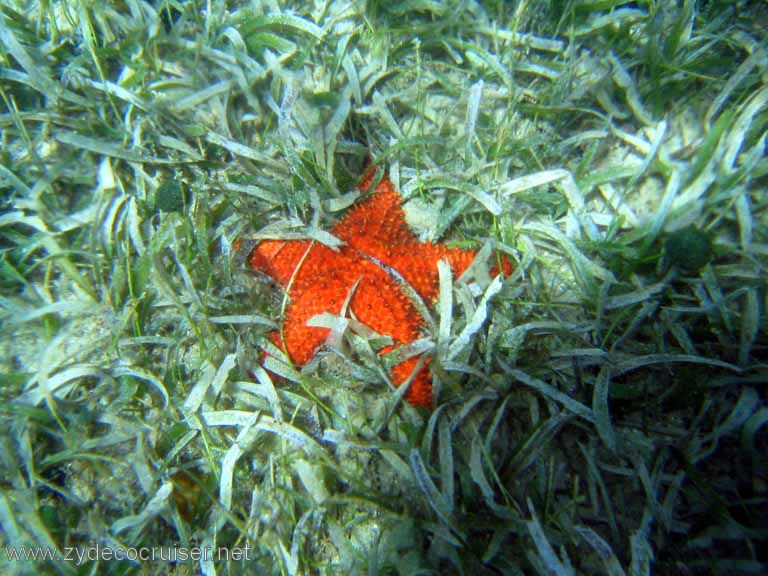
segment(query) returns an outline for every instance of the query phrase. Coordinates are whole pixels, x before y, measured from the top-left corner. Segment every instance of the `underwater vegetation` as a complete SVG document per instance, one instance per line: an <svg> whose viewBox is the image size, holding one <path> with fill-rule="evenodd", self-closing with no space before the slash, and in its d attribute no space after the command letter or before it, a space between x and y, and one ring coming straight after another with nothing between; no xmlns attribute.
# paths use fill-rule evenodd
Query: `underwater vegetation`
<svg viewBox="0 0 768 576"><path fill-rule="evenodd" d="M0 5L0 565L1 574L392 574L719 575L767 573L768 407L765 400L768 207L768 5L743 1L398 1L4 0ZM308 339L299 356L290 342L295 335Z"/></svg>

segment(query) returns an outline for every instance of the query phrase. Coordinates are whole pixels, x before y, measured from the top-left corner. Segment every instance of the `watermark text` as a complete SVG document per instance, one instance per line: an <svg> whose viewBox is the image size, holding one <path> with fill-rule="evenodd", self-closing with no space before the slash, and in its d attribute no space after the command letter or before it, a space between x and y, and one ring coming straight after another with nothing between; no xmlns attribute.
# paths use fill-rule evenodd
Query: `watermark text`
<svg viewBox="0 0 768 576"><path fill-rule="evenodd" d="M71 562L78 566L90 561L108 562L113 561L148 562L159 561L169 562L206 561L251 561L251 547L247 544L242 547L218 547L214 549L208 546L202 547L111 547L98 544L94 546L53 548L41 547L4 547L6 559L14 562L35 561L39 560Z"/></svg>

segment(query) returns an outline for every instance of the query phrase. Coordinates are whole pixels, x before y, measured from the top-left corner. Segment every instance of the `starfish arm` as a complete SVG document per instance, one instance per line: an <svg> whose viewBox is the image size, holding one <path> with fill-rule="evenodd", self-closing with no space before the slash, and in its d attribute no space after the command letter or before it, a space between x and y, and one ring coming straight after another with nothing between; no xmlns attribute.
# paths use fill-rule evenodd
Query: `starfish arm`
<svg viewBox="0 0 768 576"><path fill-rule="evenodd" d="M303 366L311 360L317 350L325 341L329 333L327 328L307 326L307 322L313 317L324 312L338 314L345 300L348 288L343 282L325 281L322 286L300 287L291 290L290 294L291 300L287 308L283 325L283 342L278 339L276 343L281 348L285 345L284 350L297 366Z"/></svg>
<svg viewBox="0 0 768 576"><path fill-rule="evenodd" d="M358 189L362 191L367 191L371 186L376 176L378 169L376 165L372 165L367 168L365 173L362 177L358 186ZM376 192L380 192L395 191L395 188L388 176L387 172L384 172L383 177L377 185L375 189Z"/></svg>
<svg viewBox="0 0 768 576"><path fill-rule="evenodd" d="M431 303L436 299L438 288L437 262L442 259L448 262L453 271L454 277L459 277L465 272L474 259L476 252L447 247L443 244L421 243L407 224L399 195L386 175L376 188L377 192L372 197L357 205L334 227L334 234L345 241L349 248L376 259L398 272L417 292L424 300ZM376 169L370 169L364 177L360 189L368 189ZM511 266L504 259L502 264L505 275L511 272ZM494 276L499 272L495 267L491 272Z"/></svg>
<svg viewBox="0 0 768 576"><path fill-rule="evenodd" d="M252 251L248 258L249 265L255 272L263 272L271 277L285 290L296 269L310 245L310 241L304 240L294 240L290 241L280 240L262 240Z"/></svg>
<svg viewBox="0 0 768 576"><path fill-rule="evenodd" d="M432 380L430 372L428 368L428 359L415 376L405 396L406 401L416 407L421 407L430 408L432 404ZM393 383L395 387L401 386L409 377L419 361L419 356L408 359L394 366L391 371Z"/></svg>
<svg viewBox="0 0 768 576"><path fill-rule="evenodd" d="M394 280L379 267L365 261L366 273L359 283L351 304L352 311L359 320L377 332L391 337L394 345L385 347L379 353L385 354L399 345L412 342L419 337L420 317L412 302L407 298ZM405 397L406 401L416 407L431 407L432 401L431 376L426 362L416 375ZM397 388L407 380L418 361L418 357L412 357L393 367L391 372L393 385Z"/></svg>
<svg viewBox="0 0 768 576"><path fill-rule="evenodd" d="M393 251L387 259L387 264L399 272L403 277L416 291L423 300L430 304L435 301L438 295L439 283L437 264L439 260L447 261L453 272L454 279L460 277L466 270L472 262L475 256L475 251L448 248L443 245L428 243L412 245L414 246L401 247Z"/></svg>
<svg viewBox="0 0 768 576"><path fill-rule="evenodd" d="M440 244L420 243L407 224L400 203L400 196L393 190L375 193L375 195L351 210L349 214L336 225L334 234L345 241L349 248L377 259L402 275L427 302L433 302L437 295L437 260L446 259L457 277L461 275L471 263L476 252L448 248Z"/></svg>
<svg viewBox="0 0 768 576"><path fill-rule="evenodd" d="M285 350L295 365L302 366L309 362L328 337L328 329L306 326L307 321L314 316L323 312L338 313L355 282L359 281L350 303L353 314L362 322L377 332L391 337L394 344L381 350L382 355L398 345L410 343L419 336L420 317L413 305L390 276L376 265L365 260L355 261L350 256L339 255L334 263L337 267L336 275L329 275L327 270L322 282L310 281L317 275L300 273L290 292L291 300L285 318L282 336L278 333L273 333L271 338L274 343ZM431 406L432 398L430 373L425 364L416 376L406 396L406 400L414 406ZM398 386L405 382L416 365L418 358L411 358L395 366L392 371L393 384ZM308 271L312 271L316 258L309 260Z"/></svg>
<svg viewBox="0 0 768 576"><path fill-rule="evenodd" d="M402 209L400 196L394 189L378 192L366 200L353 207L347 215L335 225L333 234L344 240L351 247L361 252L378 258L385 253L388 247L418 242L416 238L406 222L404 213Z"/></svg>
<svg viewBox="0 0 768 576"><path fill-rule="evenodd" d="M363 260L360 264L361 277L351 302L351 311L358 320L380 334L390 336L395 344L402 344L409 343L418 338L421 321L420 315L410 300L403 293L396 281L383 270L374 264Z"/></svg>
<svg viewBox="0 0 768 576"><path fill-rule="evenodd" d="M327 337L328 329L307 326L307 321L316 315L325 312L339 314L355 278L356 259L351 257L344 251L336 252L320 244L311 245L305 241L294 241L281 251L281 255L286 253L286 261L273 261L272 270L280 268L278 273L282 276L278 280L287 291L289 300L283 324L283 337L276 342L289 356L296 365L302 366L311 360L317 348L321 346Z"/></svg>

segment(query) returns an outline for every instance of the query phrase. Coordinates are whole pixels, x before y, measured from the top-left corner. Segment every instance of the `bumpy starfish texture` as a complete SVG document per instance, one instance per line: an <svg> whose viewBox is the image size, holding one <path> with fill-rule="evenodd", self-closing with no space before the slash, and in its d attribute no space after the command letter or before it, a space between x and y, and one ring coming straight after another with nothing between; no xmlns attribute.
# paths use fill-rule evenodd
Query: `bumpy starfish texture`
<svg viewBox="0 0 768 576"><path fill-rule="evenodd" d="M299 366L307 364L328 336L329 329L307 326L307 321L316 315L325 312L339 315L350 293L349 311L361 322L380 334L390 336L393 344L378 351L384 354L401 345L413 342L419 337L423 319L411 300L404 292L397 274L414 289L424 302L431 304L437 298L439 285L437 263L441 259L448 262L455 278L461 276L474 260L475 252L419 241L406 223L400 196L389 179L384 175L371 197L355 206L334 227L333 234L346 243L337 251L307 240L266 240L258 243L247 258L251 268L268 274L288 293L289 299L282 332L273 332L269 338ZM431 378L427 358L410 385L404 399L414 406L429 407L433 404ZM408 379L418 363L418 357L412 357L394 366L391 371L393 384L398 387ZM358 188L366 191L371 185L376 171L371 168ZM507 275L513 270L507 260L502 258L502 272ZM499 273L494 267L492 275Z"/></svg>

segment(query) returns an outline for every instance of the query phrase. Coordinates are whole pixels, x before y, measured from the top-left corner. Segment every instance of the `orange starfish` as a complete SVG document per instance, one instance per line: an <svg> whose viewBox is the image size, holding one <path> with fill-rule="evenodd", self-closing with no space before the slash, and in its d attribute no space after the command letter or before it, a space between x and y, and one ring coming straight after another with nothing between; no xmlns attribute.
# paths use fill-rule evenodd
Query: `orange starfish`
<svg viewBox="0 0 768 576"><path fill-rule="evenodd" d="M418 339L423 320L410 298L404 292L397 274L409 284L426 303L432 304L438 296L438 279L437 262L442 259L449 263L455 277L461 276L473 261L476 252L449 248L441 244L421 243L406 224L400 196L389 179L384 175L371 197L354 207L333 229L333 234L346 243L337 251L310 240L263 240L253 248L247 259L252 269L269 274L288 294L290 301L284 318L283 331L271 333L271 341L284 350L296 365L302 366L309 362L328 336L329 328L307 327L307 321L316 315L325 312L339 315L350 293L349 310L361 322L380 334L390 336L394 344L382 348L378 354L384 354L401 345L411 343ZM427 360L412 381L405 398L413 406L430 407L432 403L432 384ZM398 387L408 379L418 362L418 357L412 357L394 366L391 371L393 384ZM371 167L358 188L364 191L369 188L375 175L375 167ZM502 270L505 275L511 274L512 266L502 257ZM491 274L499 274L495 266Z"/></svg>

